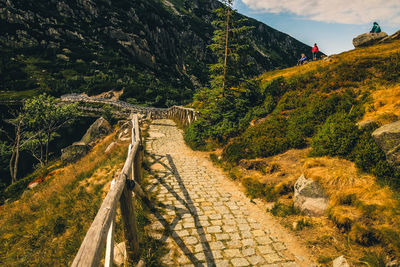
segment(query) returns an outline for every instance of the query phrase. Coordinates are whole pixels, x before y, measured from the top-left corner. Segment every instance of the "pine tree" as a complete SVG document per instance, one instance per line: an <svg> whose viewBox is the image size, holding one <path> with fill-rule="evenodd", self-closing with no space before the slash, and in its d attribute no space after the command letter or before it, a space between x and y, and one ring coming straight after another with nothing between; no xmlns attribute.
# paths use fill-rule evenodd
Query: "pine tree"
<svg viewBox="0 0 400 267"><path fill-rule="evenodd" d="M248 62L246 64L246 53L250 46L247 42L246 36L252 28L251 26L246 26L245 23L248 19L239 19L236 10L233 9L233 0L223 0L224 7L216 9L215 12L218 18L212 24L216 27L213 38L213 43L209 47L217 57L217 63L210 66L211 78L210 84L213 89L219 89L224 97L227 89L236 86L247 77Z"/></svg>

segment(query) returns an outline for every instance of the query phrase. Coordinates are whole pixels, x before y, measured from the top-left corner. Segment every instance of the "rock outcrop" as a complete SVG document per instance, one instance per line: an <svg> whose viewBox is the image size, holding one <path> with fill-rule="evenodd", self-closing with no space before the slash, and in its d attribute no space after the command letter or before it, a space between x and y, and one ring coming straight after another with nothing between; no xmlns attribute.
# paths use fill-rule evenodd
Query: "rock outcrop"
<svg viewBox="0 0 400 267"><path fill-rule="evenodd" d="M400 168L400 121L398 121L393 123L385 125L375 130L372 134L372 136L380 148L385 152L388 162L392 164L398 168Z"/></svg>
<svg viewBox="0 0 400 267"><path fill-rule="evenodd" d="M400 40L400 30L395 33L382 39L380 42L383 42L395 40Z"/></svg>
<svg viewBox="0 0 400 267"><path fill-rule="evenodd" d="M388 36L388 34L384 32L379 32L381 33L365 33L358 36L353 39L353 44L355 48L369 46L377 43L381 40Z"/></svg>
<svg viewBox="0 0 400 267"><path fill-rule="evenodd" d="M61 150L61 161L64 163L70 163L74 162L78 160L82 157L88 152L89 148L84 142L76 142L71 145Z"/></svg>
<svg viewBox="0 0 400 267"><path fill-rule="evenodd" d="M81 142L85 143L86 145L90 145L94 142L99 138L112 132L112 128L108 121L106 120L102 117L101 117L95 121L89 128L86 132L84 136L82 137Z"/></svg>
<svg viewBox="0 0 400 267"><path fill-rule="evenodd" d="M88 74L100 70L109 73L119 73L119 75L107 75L108 85L94 93L126 86L125 94L140 100L139 95L146 94L141 87L132 87L130 81L137 75L150 75L143 83L152 80L156 81L160 80L162 85L183 90L178 93L187 95L186 99L190 99L192 93L186 93L188 89L193 89L205 85L208 80L208 65L217 60L208 48L215 29L211 22L217 18L213 10L223 6L219 0L200 0L164 1L152 0L114 1L84 0L80 1L54 0L36 0L34 5L27 4L23 1L0 1L0 17L4 30L0 36L0 47L9 52L2 60L7 64L18 66L20 55L24 53L23 49L34 48L39 58L43 57L52 62L47 75L55 74L53 64L60 62L60 69L64 69L65 63L69 61L68 69L74 68L75 59L79 68L74 69L84 83ZM260 74L264 71L289 66L296 64L298 56L305 51L312 51L310 47L289 36L262 23L250 18L247 25L255 27L247 37L251 45L247 58L252 65L249 69L252 75ZM75 86L58 77L55 82L60 81L60 85L64 85L67 92ZM154 97L163 90L156 92L150 91L148 97ZM4 90L11 86L11 81L9 86L0 84ZM36 77L32 77L32 84L36 84ZM67 21L68 27L61 26ZM130 70L122 71L121 66ZM246 18L242 15L237 16L241 19ZM20 66L25 66L22 59ZM46 65L40 67L46 70ZM91 84L90 78L86 84ZM112 58L114 63L110 64Z"/></svg>
<svg viewBox="0 0 400 267"><path fill-rule="evenodd" d="M295 184L294 189L294 205L307 215L314 216L320 216L324 215L328 205L328 199L319 183L311 179L307 179L303 173L298 179Z"/></svg>
<svg viewBox="0 0 400 267"><path fill-rule="evenodd" d="M347 261L345 257L343 255L339 257L334 260L333 259L333 263L332 267L350 267L350 266Z"/></svg>
<svg viewBox="0 0 400 267"><path fill-rule="evenodd" d="M112 128L108 121L101 117L95 121L88 129L85 134L79 142L76 142L69 146L61 150L61 161L64 163L71 163L76 161L85 155L89 150L89 149L97 139L108 134L112 132Z"/></svg>

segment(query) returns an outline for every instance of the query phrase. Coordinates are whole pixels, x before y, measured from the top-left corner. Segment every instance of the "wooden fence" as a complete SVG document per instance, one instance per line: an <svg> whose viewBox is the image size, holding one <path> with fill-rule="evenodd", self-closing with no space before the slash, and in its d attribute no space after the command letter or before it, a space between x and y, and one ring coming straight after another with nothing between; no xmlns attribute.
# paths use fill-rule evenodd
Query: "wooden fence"
<svg viewBox="0 0 400 267"><path fill-rule="evenodd" d="M113 266L114 246L114 234L116 210L119 201L120 206L121 216L123 220L124 232L126 243L126 255L129 260L139 260L139 245L135 209L136 197L140 197L146 203L149 205L149 201L146 195L141 188L141 169L143 157L143 150L140 132L138 115L137 114L132 117L132 139L129 148L127 158L121 172L118 177L112 181L110 190L103 201L99 210L87 233L71 266L99 266L104 247L106 247L104 266L108 267ZM163 117L175 120L179 124L184 127L188 125L197 119L198 112L193 109L173 105ZM144 261L140 261L138 266L144 265ZM132 191L135 193L133 197Z"/></svg>
<svg viewBox="0 0 400 267"><path fill-rule="evenodd" d="M112 181L110 190L103 201L99 210L91 226L88 231L74 260L71 266L99 266L104 246L106 246L105 259L105 266L113 266L114 246L114 234L116 210L119 201L121 213L123 221L126 244L127 258L135 260L139 258L139 247L136 218L135 213L135 197L139 196L147 202L148 200L140 185L141 181L141 168L143 157L139 123L137 115L134 115L132 122L132 140L129 146L128 155L120 175ZM133 197L132 191L135 193Z"/></svg>
<svg viewBox="0 0 400 267"><path fill-rule="evenodd" d="M173 106L168 109L168 118L173 120L179 124L181 125L179 126L185 127L187 126L197 119L199 112L191 108L187 108L180 106Z"/></svg>

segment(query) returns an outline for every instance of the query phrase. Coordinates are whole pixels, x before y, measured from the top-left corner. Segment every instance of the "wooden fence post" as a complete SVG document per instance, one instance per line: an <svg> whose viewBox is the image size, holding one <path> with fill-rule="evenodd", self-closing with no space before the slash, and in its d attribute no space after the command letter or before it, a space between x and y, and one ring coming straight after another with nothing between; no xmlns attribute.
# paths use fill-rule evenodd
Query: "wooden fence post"
<svg viewBox="0 0 400 267"><path fill-rule="evenodd" d="M135 198L132 197L132 194L128 187L127 183L123 190L120 200L121 217L122 217L124 225L124 234L126 241L125 246L126 244L126 254L128 259L132 261L138 259L139 255L139 246L137 225L136 221L135 208ZM130 143L128 151L128 156L133 148L134 147ZM133 137L134 139L134 130L132 130ZM129 178L129 172L126 178ZM134 122L132 119L133 126L134 128ZM133 169L131 169L132 175L133 173ZM131 161L134 162L134 160Z"/></svg>
<svg viewBox="0 0 400 267"><path fill-rule="evenodd" d="M129 260L134 260L138 259L139 255L139 250L138 233L136 220L135 209L135 200L132 196L132 192L131 192L126 185L121 195L120 202L121 216L123 220L124 226L124 231L126 242L126 247L127 255Z"/></svg>
<svg viewBox="0 0 400 267"><path fill-rule="evenodd" d="M111 222L108 232L106 244L106 248L105 261L104 266L107 267L111 267L113 266L114 252L114 235L115 221L115 217L116 213L115 208L112 215L113 219ZM115 180L112 180L110 188L110 190L112 189L115 183Z"/></svg>

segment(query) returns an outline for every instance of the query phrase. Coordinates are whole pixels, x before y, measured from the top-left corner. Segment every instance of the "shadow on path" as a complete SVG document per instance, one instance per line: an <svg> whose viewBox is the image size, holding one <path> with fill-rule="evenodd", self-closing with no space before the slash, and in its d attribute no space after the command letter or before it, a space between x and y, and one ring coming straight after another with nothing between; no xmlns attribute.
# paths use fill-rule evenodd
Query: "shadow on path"
<svg viewBox="0 0 400 267"><path fill-rule="evenodd" d="M159 177L160 172L154 172L156 178L158 182L152 185L148 190L151 191L159 184L166 188L171 195L185 207L185 209L177 208L171 205L166 205L165 208L175 210L176 216L170 224L159 211L153 208L153 213L157 219L163 226L165 229L164 234L161 239L162 241L166 241L169 236L174 240L181 250L195 266L204 266L200 261L186 245L183 239L176 233L174 229L178 223L182 218L184 214L190 214L194 221L195 228L200 239L200 243L205 257L207 266L216 266L214 256L206 238L206 234L198 216L196 208L189 194L170 154L163 155L149 154L149 155L154 161L149 164L152 165L157 163L161 165L165 168L166 172L161 172L165 176ZM164 180L172 176L177 181L180 189L183 194L183 198ZM168 163L161 162L166 158Z"/></svg>

